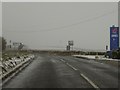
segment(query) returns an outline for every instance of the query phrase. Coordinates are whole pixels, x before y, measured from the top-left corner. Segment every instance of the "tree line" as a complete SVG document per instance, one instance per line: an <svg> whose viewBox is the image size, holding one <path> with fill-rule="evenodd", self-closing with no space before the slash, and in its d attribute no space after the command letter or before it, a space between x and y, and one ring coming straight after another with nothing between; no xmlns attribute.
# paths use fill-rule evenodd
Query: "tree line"
<svg viewBox="0 0 120 90"><path fill-rule="evenodd" d="M5 38L4 37L0 37L0 51L4 51L6 49L6 45L7 43Z"/></svg>

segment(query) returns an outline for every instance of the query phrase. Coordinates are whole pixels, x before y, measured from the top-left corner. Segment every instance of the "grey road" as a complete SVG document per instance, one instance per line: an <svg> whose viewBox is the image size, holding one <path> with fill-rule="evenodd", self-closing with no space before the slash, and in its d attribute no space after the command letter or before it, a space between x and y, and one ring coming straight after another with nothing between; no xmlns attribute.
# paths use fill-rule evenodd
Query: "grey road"
<svg viewBox="0 0 120 90"><path fill-rule="evenodd" d="M37 56L37 57L32 63L6 83L3 86L3 88L117 88L118 86L118 69L117 67L109 66L109 65L93 61L94 60L88 60L77 58L70 56L61 56L53 55L41 54Z"/></svg>

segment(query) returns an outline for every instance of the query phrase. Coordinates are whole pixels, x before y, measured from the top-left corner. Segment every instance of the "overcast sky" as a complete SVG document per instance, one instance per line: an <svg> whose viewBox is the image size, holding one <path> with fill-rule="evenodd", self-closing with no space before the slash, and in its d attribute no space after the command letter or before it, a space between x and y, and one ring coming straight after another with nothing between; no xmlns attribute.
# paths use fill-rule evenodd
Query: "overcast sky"
<svg viewBox="0 0 120 90"><path fill-rule="evenodd" d="M29 2L21 2L15 3L9 2L6 2L2 3L2 28L3 36L8 40L6 41L12 40L12 42L22 42L27 45L31 48L42 49L65 48L68 40L73 40L74 42L74 47L79 48L86 49L101 50L105 50L105 46L108 45L109 47L109 32L109 27L113 25L113 24L117 26L118 26L118 4L114 2L85 2L86 3L80 2L60 2L56 3L50 2L52 3L46 2L47 3L41 2L35 2L37 3Z"/></svg>

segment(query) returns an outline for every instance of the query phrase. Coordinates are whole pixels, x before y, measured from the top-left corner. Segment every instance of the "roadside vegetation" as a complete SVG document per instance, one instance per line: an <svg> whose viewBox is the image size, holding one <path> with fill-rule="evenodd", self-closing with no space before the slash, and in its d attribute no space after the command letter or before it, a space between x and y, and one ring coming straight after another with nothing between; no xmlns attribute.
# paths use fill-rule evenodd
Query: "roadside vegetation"
<svg viewBox="0 0 120 90"><path fill-rule="evenodd" d="M7 43L5 38L4 37L0 37L0 60L3 60L4 61L12 59L14 57L19 58L20 56L24 56L29 54L29 52L24 50L22 50L21 51L22 47L19 47L18 50L6 50L6 47Z"/></svg>
<svg viewBox="0 0 120 90"><path fill-rule="evenodd" d="M112 52L112 57L116 59L116 58L119 59L120 59L120 47L119 49Z"/></svg>
<svg viewBox="0 0 120 90"><path fill-rule="evenodd" d="M19 58L21 57L19 56L25 56L29 54L29 52L25 51L6 51L2 53L2 60L4 61L14 58L14 57Z"/></svg>
<svg viewBox="0 0 120 90"><path fill-rule="evenodd" d="M6 48L6 44L7 44L6 40L2 37L0 37L0 52L4 51Z"/></svg>

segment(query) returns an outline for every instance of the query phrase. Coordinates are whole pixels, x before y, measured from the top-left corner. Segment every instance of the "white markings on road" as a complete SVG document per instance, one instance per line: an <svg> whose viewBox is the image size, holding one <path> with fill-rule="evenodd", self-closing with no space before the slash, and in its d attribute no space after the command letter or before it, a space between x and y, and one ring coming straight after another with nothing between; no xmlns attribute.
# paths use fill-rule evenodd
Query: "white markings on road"
<svg viewBox="0 0 120 90"><path fill-rule="evenodd" d="M91 86L97 90L100 90L100 88L87 77L83 74L81 73L80 72L81 77L83 77ZM65 65L67 65L73 69L73 70L77 71L79 69L77 69L70 64L66 62L62 59L59 59L63 62L67 64Z"/></svg>
<svg viewBox="0 0 120 90"><path fill-rule="evenodd" d="M65 63L74 70L76 71L77 69L68 63Z"/></svg>
<svg viewBox="0 0 120 90"><path fill-rule="evenodd" d="M61 61L65 63L66 62L62 59L60 59Z"/></svg>
<svg viewBox="0 0 120 90"><path fill-rule="evenodd" d="M56 63L56 60L55 59L51 59L52 62L55 63Z"/></svg>
<svg viewBox="0 0 120 90"><path fill-rule="evenodd" d="M87 77L83 74L79 74L88 82L90 83L88 84L91 84L96 90L100 90L100 88L96 85Z"/></svg>
<svg viewBox="0 0 120 90"><path fill-rule="evenodd" d="M70 67L74 70L76 71L77 69L68 63L66 63L67 62L62 59L60 59L61 61L65 63Z"/></svg>

